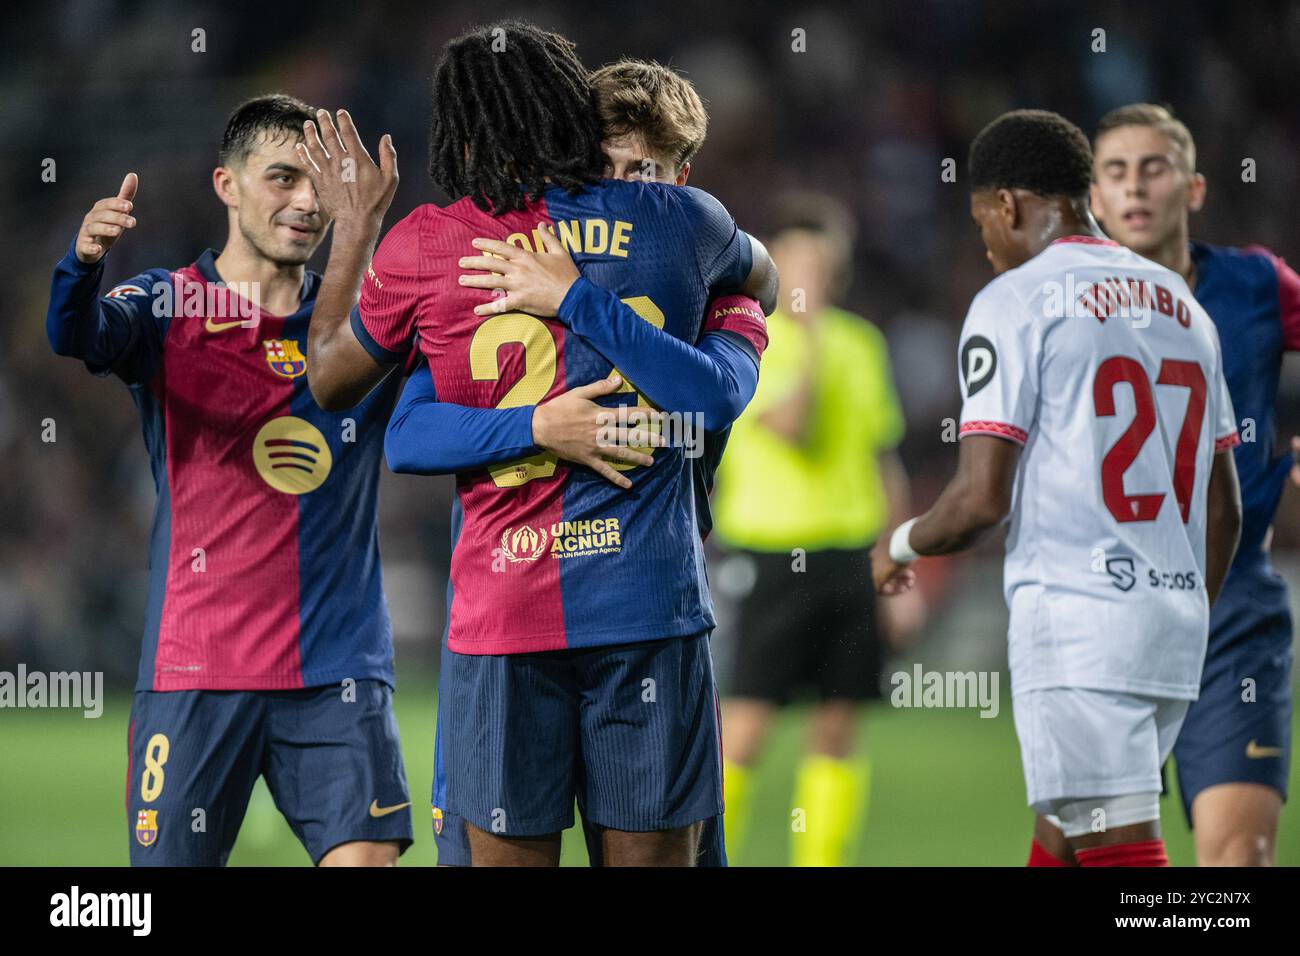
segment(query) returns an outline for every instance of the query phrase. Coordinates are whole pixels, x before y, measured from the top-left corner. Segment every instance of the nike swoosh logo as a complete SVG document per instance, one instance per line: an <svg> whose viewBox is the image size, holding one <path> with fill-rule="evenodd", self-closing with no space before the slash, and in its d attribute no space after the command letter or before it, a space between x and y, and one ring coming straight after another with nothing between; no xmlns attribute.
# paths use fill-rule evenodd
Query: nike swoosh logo
<svg viewBox="0 0 1300 956"><path fill-rule="evenodd" d="M210 332L221 332L244 324L244 320L238 320L231 322L218 323L214 322L212 318L207 318L205 325L206 330Z"/></svg>
<svg viewBox="0 0 1300 956"><path fill-rule="evenodd" d="M1246 748L1246 756L1250 759L1276 758L1282 756L1282 749L1279 747L1259 745L1255 739L1251 739Z"/></svg>
<svg viewBox="0 0 1300 956"><path fill-rule="evenodd" d="M382 817L411 806L410 801L396 805L382 808L378 806L377 800L372 800L369 811L370 816L376 818Z"/></svg>

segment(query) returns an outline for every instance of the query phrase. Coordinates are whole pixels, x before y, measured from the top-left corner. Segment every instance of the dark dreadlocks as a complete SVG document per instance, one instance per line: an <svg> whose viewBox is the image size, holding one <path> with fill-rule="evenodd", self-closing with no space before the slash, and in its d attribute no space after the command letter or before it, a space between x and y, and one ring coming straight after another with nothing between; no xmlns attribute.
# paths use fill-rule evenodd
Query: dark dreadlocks
<svg viewBox="0 0 1300 956"><path fill-rule="evenodd" d="M430 132L430 177L454 200L469 195L480 209L498 214L524 208L525 199L538 199L548 182L573 192L598 180L603 167L600 120L589 75L566 38L520 21L510 20L471 31L447 43L435 69L432 94L433 115Z"/></svg>

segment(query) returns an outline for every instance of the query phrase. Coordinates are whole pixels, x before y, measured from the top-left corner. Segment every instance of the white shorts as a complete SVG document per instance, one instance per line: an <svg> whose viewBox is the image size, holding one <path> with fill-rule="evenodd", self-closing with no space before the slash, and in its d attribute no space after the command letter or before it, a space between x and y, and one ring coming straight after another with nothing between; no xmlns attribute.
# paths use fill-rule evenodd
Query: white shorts
<svg viewBox="0 0 1300 956"><path fill-rule="evenodd" d="M1031 690L1013 696L1013 713L1020 744L1029 804L1038 814L1051 815L1055 803L1084 799L1161 791L1160 769L1171 752L1191 701L1151 697L1121 692L1061 687Z"/></svg>

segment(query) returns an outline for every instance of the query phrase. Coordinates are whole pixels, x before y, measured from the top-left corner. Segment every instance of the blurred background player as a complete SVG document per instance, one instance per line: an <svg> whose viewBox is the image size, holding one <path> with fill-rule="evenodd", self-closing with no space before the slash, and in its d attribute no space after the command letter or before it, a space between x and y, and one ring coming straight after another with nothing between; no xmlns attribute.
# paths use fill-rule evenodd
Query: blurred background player
<svg viewBox="0 0 1300 956"><path fill-rule="evenodd" d="M753 801L752 773L777 710L807 690L816 695L803 759L797 770L792 805L806 813L806 830L791 835L791 860L799 866L839 866L854 862L850 855L865 819L869 788L868 760L856 744L864 702L879 698L884 648L877 619L868 553L880 534L908 515L908 483L895 449L903 435L903 419L894 390L885 339L872 323L834 305L848 287L854 232L851 216L833 198L800 192L780 200L770 248L783 282L779 310L769 318L770 346L755 397L745 416L734 425L726 459L719 468L714 507L718 542L730 551L728 578L740 567L751 586L740 602L733 637L734 670L723 706L727 840L733 861L742 852ZM919 607L918 595L900 596L900 615Z"/></svg>
<svg viewBox="0 0 1300 956"><path fill-rule="evenodd" d="M1009 647L1013 708L1030 807L1038 814L1030 866L1167 866L1159 822L1160 771L1200 684L1210 613L1236 548L1242 514L1231 447L1239 441L1215 327L1178 275L1102 237L1087 207L1093 159L1087 137L1057 113L1021 109L998 117L973 140L969 159L970 207L997 277L973 299L963 330L959 363L963 397L958 471L928 512L903 524L873 554L877 584L886 590L903 584L916 557L963 550L1011 514L1003 585L1010 612Z"/></svg>
<svg viewBox="0 0 1300 956"><path fill-rule="evenodd" d="M83 360L96 375L117 374L128 386L141 416L158 496L151 544L148 612L128 735L127 811L132 865L225 865L259 775L314 863L325 865L392 865L411 840L410 806L392 701L393 651L377 543L377 488L384 430L401 378L395 374L357 406L340 413L322 411L307 388L305 346L320 277L304 268L329 225L295 150L311 110L295 98L276 94L246 101L229 118L211 185L228 212L225 247L180 270L151 269L99 296L107 252L135 223L137 176L128 173L117 196L96 202L54 273L46 330L55 353Z"/></svg>
<svg viewBox="0 0 1300 956"><path fill-rule="evenodd" d="M1100 120L1095 138L1092 208L1110 237L1181 275L1220 330L1226 378L1244 441L1234 449L1244 510L1241 542L1221 594L1212 611L1207 655L1198 698L1190 707L1174 749L1181 800L1193 831L1200 865L1272 865L1289 769L1291 746L1291 702L1292 624L1286 586L1270 565L1271 527L1293 457L1276 452L1274 418L1283 353L1300 350L1300 276L1266 248L1226 248L1189 240L1189 215L1203 208L1207 179L1196 170L1196 148L1188 128L1164 107L1139 102L1113 110Z"/></svg>

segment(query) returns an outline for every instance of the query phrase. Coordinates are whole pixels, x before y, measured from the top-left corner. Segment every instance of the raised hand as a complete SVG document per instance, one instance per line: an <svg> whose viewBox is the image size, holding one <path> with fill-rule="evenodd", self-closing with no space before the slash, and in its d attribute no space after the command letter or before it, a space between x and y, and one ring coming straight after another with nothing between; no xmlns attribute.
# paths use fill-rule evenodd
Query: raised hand
<svg viewBox="0 0 1300 956"><path fill-rule="evenodd" d="M491 290L502 290L506 293L474 308L476 315L490 315L510 311L522 311L542 317L555 316L570 287L580 274L570 255L548 224L539 223L534 235L540 235L543 250L535 252L489 238L475 238L471 244L485 255L463 257L458 262L462 269L492 273L486 275L474 273L462 274L459 281L462 286Z"/></svg>
<svg viewBox="0 0 1300 956"><path fill-rule="evenodd" d="M137 174L131 172L126 175L116 196L98 200L83 219L75 244L75 253L79 261L87 265L95 264L101 260L112 246L127 230L135 227L136 221L132 213L138 182Z"/></svg>
<svg viewBox="0 0 1300 956"><path fill-rule="evenodd" d="M327 110L317 110L317 122L304 123L304 141L296 147L316 190L318 200L325 214L335 222L335 231L354 229L377 235L384 216L394 196L399 180L391 135L385 134L379 141L380 162L376 165L363 145L350 116L346 110L337 111L337 127Z"/></svg>

